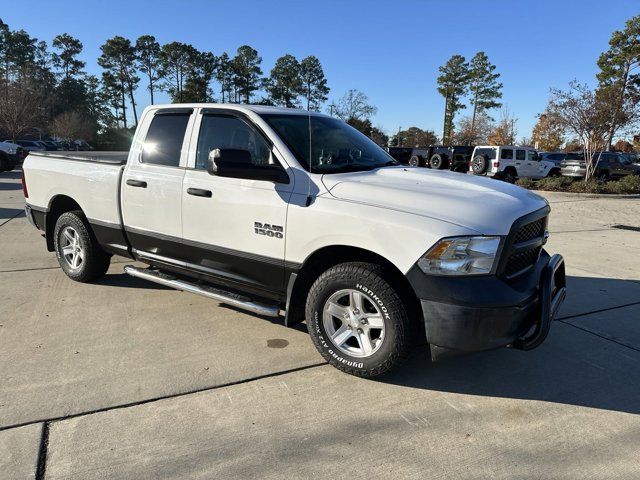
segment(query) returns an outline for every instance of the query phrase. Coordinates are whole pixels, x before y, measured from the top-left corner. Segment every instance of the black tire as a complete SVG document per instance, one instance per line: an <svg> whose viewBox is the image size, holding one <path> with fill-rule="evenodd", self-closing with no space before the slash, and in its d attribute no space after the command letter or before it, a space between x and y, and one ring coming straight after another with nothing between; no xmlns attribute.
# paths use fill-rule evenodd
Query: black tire
<svg viewBox="0 0 640 480"><path fill-rule="evenodd" d="M439 154L434 154L431 158L429 162L432 169L443 169L445 168L447 163L446 158L444 158Z"/></svg>
<svg viewBox="0 0 640 480"><path fill-rule="evenodd" d="M421 166L422 161L421 163L420 157L419 157L416 155L412 155L410 159L409 160L408 165L411 166L416 167Z"/></svg>
<svg viewBox="0 0 640 480"><path fill-rule="evenodd" d="M406 307L399 294L387 279L383 268L375 264L354 262L340 264L330 268L319 276L310 289L306 304L306 317L308 330L314 344L322 356L333 366L349 374L361 377L371 378L387 373L404 361L410 352L411 320ZM346 353L331 340L324 321L325 306L329 304L328 300L346 290L355 292L363 296L363 310L367 310L365 303L371 308L377 309L384 326L384 335L378 346L373 349L373 353L363 357ZM364 333L358 328L358 333L352 334L355 344L361 345L357 337ZM328 314L331 322L337 322L339 317ZM373 333L366 333L368 338L372 337ZM346 321L338 320L344 325Z"/></svg>
<svg viewBox="0 0 640 480"><path fill-rule="evenodd" d="M73 280L84 283L93 281L103 276L107 271L109 267L111 256L104 251L97 241L86 220L84 214L80 211L72 211L61 214L57 221L54 230L54 248L60 266L67 276ZM82 255L75 268L70 259L74 254L65 254L64 248L74 249L77 245L78 250ZM73 248L66 234L72 232L77 233L77 243L73 243Z"/></svg>
<svg viewBox="0 0 640 480"><path fill-rule="evenodd" d="M516 172L514 172L512 168L507 168L509 169L506 169L501 177L502 180L506 182L512 184L516 182L517 176Z"/></svg>
<svg viewBox="0 0 640 480"><path fill-rule="evenodd" d="M552 168L549 172L547 176L550 177L560 177L561 175L561 170L558 168Z"/></svg>
<svg viewBox="0 0 640 480"><path fill-rule="evenodd" d="M483 155L476 155L472 160L471 170L474 174L479 175L484 173L487 171L489 164L487 157Z"/></svg>
<svg viewBox="0 0 640 480"><path fill-rule="evenodd" d="M8 159L7 159L4 154L0 155L0 172L9 171L12 169L9 164Z"/></svg>

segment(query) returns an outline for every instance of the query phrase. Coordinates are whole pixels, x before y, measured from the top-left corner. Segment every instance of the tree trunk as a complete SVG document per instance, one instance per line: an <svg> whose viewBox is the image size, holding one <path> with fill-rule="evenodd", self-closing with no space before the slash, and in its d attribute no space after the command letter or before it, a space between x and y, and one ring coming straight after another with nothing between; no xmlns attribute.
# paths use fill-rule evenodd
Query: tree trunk
<svg viewBox="0 0 640 480"><path fill-rule="evenodd" d="M125 129L127 128L126 107L126 98L124 84L121 89L121 95L122 107L123 117L122 115L123 121L123 125Z"/></svg>
<svg viewBox="0 0 640 480"><path fill-rule="evenodd" d="M150 68L148 73L149 77L149 83L150 97L151 105L154 105L154 88L153 77L153 73L151 69Z"/></svg>
<svg viewBox="0 0 640 480"><path fill-rule="evenodd" d="M624 102L624 96L626 89L630 68L630 63L628 62L625 69L625 73L623 77L623 81L620 90L620 95L613 114L611 119L611 123L607 139L606 150L611 150L612 140L616 130L618 126L617 123L617 118Z"/></svg>
<svg viewBox="0 0 640 480"><path fill-rule="evenodd" d="M473 109L471 127L470 132L471 136L474 140L475 143L475 125L477 109L477 99L478 101L477 94L477 86L476 88L476 92L474 96Z"/></svg>
<svg viewBox="0 0 640 480"><path fill-rule="evenodd" d="M129 88L129 92L130 100L131 102L134 115L134 121L136 126L137 126L138 120L137 114L136 105L134 97L133 87L131 83L129 83L128 88Z"/></svg>

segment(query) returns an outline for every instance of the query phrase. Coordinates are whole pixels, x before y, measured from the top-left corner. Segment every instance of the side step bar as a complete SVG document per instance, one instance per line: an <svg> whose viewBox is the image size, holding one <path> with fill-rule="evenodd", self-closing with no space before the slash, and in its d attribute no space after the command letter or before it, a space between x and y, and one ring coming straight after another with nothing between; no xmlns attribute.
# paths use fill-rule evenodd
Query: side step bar
<svg viewBox="0 0 640 480"><path fill-rule="evenodd" d="M274 317L279 316L279 308L275 306L271 306L257 303L243 296L204 285L193 283L179 279L163 272L147 268L143 269L130 265L126 265L123 270L129 275L147 280L179 290L197 294L204 296L216 301L260 315Z"/></svg>

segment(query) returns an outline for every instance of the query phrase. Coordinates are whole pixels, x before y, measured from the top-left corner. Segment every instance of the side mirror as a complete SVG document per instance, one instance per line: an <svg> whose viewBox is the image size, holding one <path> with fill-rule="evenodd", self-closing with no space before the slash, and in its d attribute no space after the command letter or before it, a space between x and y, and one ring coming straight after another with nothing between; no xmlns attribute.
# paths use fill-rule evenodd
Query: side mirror
<svg viewBox="0 0 640 480"><path fill-rule="evenodd" d="M267 181L289 184L289 177L281 166L277 165L256 165L252 163L252 158L251 154L248 150L234 149L214 149L209 154L207 161L207 170L209 174L221 177Z"/></svg>

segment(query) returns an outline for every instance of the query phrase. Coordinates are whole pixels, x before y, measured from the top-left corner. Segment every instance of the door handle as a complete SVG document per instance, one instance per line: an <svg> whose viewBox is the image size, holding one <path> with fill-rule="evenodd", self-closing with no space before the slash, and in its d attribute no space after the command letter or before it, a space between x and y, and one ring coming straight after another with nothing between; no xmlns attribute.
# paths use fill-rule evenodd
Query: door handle
<svg viewBox="0 0 640 480"><path fill-rule="evenodd" d="M126 182L127 185L134 187L146 188L147 186L147 182L145 181L131 179L127 179Z"/></svg>
<svg viewBox="0 0 640 480"><path fill-rule="evenodd" d="M209 198L212 197L212 191L210 190L195 188L188 188L186 192L190 195L196 196L205 197Z"/></svg>

